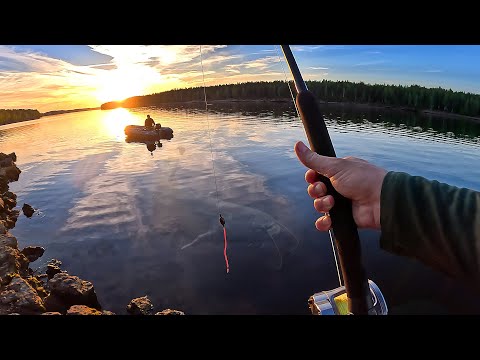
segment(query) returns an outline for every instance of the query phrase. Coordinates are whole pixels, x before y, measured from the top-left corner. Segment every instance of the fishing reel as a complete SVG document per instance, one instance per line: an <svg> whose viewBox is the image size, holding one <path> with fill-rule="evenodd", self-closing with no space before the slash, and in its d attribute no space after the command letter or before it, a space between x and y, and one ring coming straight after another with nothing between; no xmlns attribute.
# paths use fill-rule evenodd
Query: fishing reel
<svg viewBox="0 0 480 360"><path fill-rule="evenodd" d="M313 315L351 315L348 310L347 297L345 286L343 286L330 290L316 293L309 298L308 303L311 311ZM386 302L379 288L372 280L368 280L372 304L371 308L368 311L368 315L387 315L388 311Z"/></svg>

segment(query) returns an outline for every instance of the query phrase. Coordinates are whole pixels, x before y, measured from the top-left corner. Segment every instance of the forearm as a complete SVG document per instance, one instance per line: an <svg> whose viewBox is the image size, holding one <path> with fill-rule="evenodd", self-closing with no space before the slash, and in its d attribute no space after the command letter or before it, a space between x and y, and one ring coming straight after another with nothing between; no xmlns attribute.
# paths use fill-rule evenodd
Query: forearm
<svg viewBox="0 0 480 360"><path fill-rule="evenodd" d="M381 213L380 218L382 234L380 240L380 244L382 248L399 255L403 255L416 258L428 265L454 276L460 276L470 278L480 278L480 213L480 193L464 188L459 188L420 177L397 172L389 172L383 182L381 196Z"/></svg>

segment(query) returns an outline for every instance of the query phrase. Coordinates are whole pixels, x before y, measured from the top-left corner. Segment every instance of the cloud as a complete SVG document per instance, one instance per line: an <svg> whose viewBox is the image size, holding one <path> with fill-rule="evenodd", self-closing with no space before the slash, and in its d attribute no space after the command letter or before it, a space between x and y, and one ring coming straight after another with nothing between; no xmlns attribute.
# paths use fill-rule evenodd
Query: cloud
<svg viewBox="0 0 480 360"><path fill-rule="evenodd" d="M317 70L327 70L330 68L326 67L308 67L308 69Z"/></svg>
<svg viewBox="0 0 480 360"><path fill-rule="evenodd" d="M305 51L306 52L310 52L314 50L325 48L325 45L318 45L314 46L292 46L291 49L295 51L299 51L301 52Z"/></svg>
<svg viewBox="0 0 480 360"><path fill-rule="evenodd" d="M158 61L158 64L164 66L164 65L177 64L188 62L200 56L200 45L88 45L95 51L112 57L112 62L118 64L139 64L151 61ZM226 47L226 45L203 45L201 48L202 54L206 55L218 49Z"/></svg>
<svg viewBox="0 0 480 360"><path fill-rule="evenodd" d="M430 70L426 70L423 72L430 73L440 73L444 72L444 70L436 69L428 69Z"/></svg>
<svg viewBox="0 0 480 360"><path fill-rule="evenodd" d="M367 61L355 64L353 66L357 67L366 66L382 64L386 62L385 60L373 60L371 61Z"/></svg>

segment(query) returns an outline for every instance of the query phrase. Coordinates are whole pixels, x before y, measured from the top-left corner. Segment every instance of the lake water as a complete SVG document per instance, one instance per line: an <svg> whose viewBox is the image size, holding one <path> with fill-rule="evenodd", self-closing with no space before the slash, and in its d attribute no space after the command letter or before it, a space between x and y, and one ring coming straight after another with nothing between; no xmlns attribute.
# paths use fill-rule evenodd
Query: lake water
<svg viewBox="0 0 480 360"><path fill-rule="evenodd" d="M99 299L104 308L123 314L128 303L134 297L148 295L158 311L167 308L178 309L190 314L309 314L307 299L313 293L338 287L338 281L328 234L316 231L314 221L318 217L306 192L305 171L293 152L294 142L306 139L301 122L295 115L290 104L261 103L252 105L234 103L211 106L208 113L201 109L180 107L98 110L52 116L33 121L0 127L0 152L16 151L21 174L19 181L11 184L11 190L17 193L19 208L25 201L41 211L30 219L21 214L12 233L18 238L20 246L37 245L46 247L44 256L30 265L42 268L50 258L58 258L69 273L93 282ZM460 120L420 117L416 114L328 106L323 109L337 156L358 156L390 170L404 171L456 185L480 190L480 125ZM369 277L382 289L391 313L480 313L480 293L467 285L451 280L415 261L388 253L378 248L379 231L360 231L364 263ZM143 143L126 143L123 129L128 124L142 124L147 113L158 122L174 129L174 139L162 141L162 146L150 152ZM223 253L223 232L218 220L220 211L226 220L230 273L226 274Z"/></svg>

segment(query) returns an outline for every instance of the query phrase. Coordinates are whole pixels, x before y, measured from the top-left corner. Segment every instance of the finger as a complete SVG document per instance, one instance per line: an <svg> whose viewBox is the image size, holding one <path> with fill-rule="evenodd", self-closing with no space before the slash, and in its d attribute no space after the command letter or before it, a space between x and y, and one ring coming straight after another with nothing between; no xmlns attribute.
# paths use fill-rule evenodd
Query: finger
<svg viewBox="0 0 480 360"><path fill-rule="evenodd" d="M326 215L325 215L321 217L317 219L317 220L315 223L317 230L322 231L328 231L331 227L331 221L330 216Z"/></svg>
<svg viewBox="0 0 480 360"><path fill-rule="evenodd" d="M330 195L326 195L328 196L321 197L314 200L314 208L319 212L326 212L330 211L334 204L334 200L332 196Z"/></svg>
<svg viewBox="0 0 480 360"><path fill-rule="evenodd" d="M294 150L298 158L303 164L309 168L314 170L330 178L336 174L339 170L339 163L343 160L333 157L329 157L320 155L310 150L304 143L300 141L295 144Z"/></svg>
<svg viewBox="0 0 480 360"><path fill-rule="evenodd" d="M315 182L317 183L310 184L307 189L309 196L315 199L326 195L327 193L327 189L324 183L320 182Z"/></svg>
<svg viewBox="0 0 480 360"><path fill-rule="evenodd" d="M319 174L314 170L310 169L308 169L305 174L305 178L306 182L312 184L317 181L318 181Z"/></svg>

